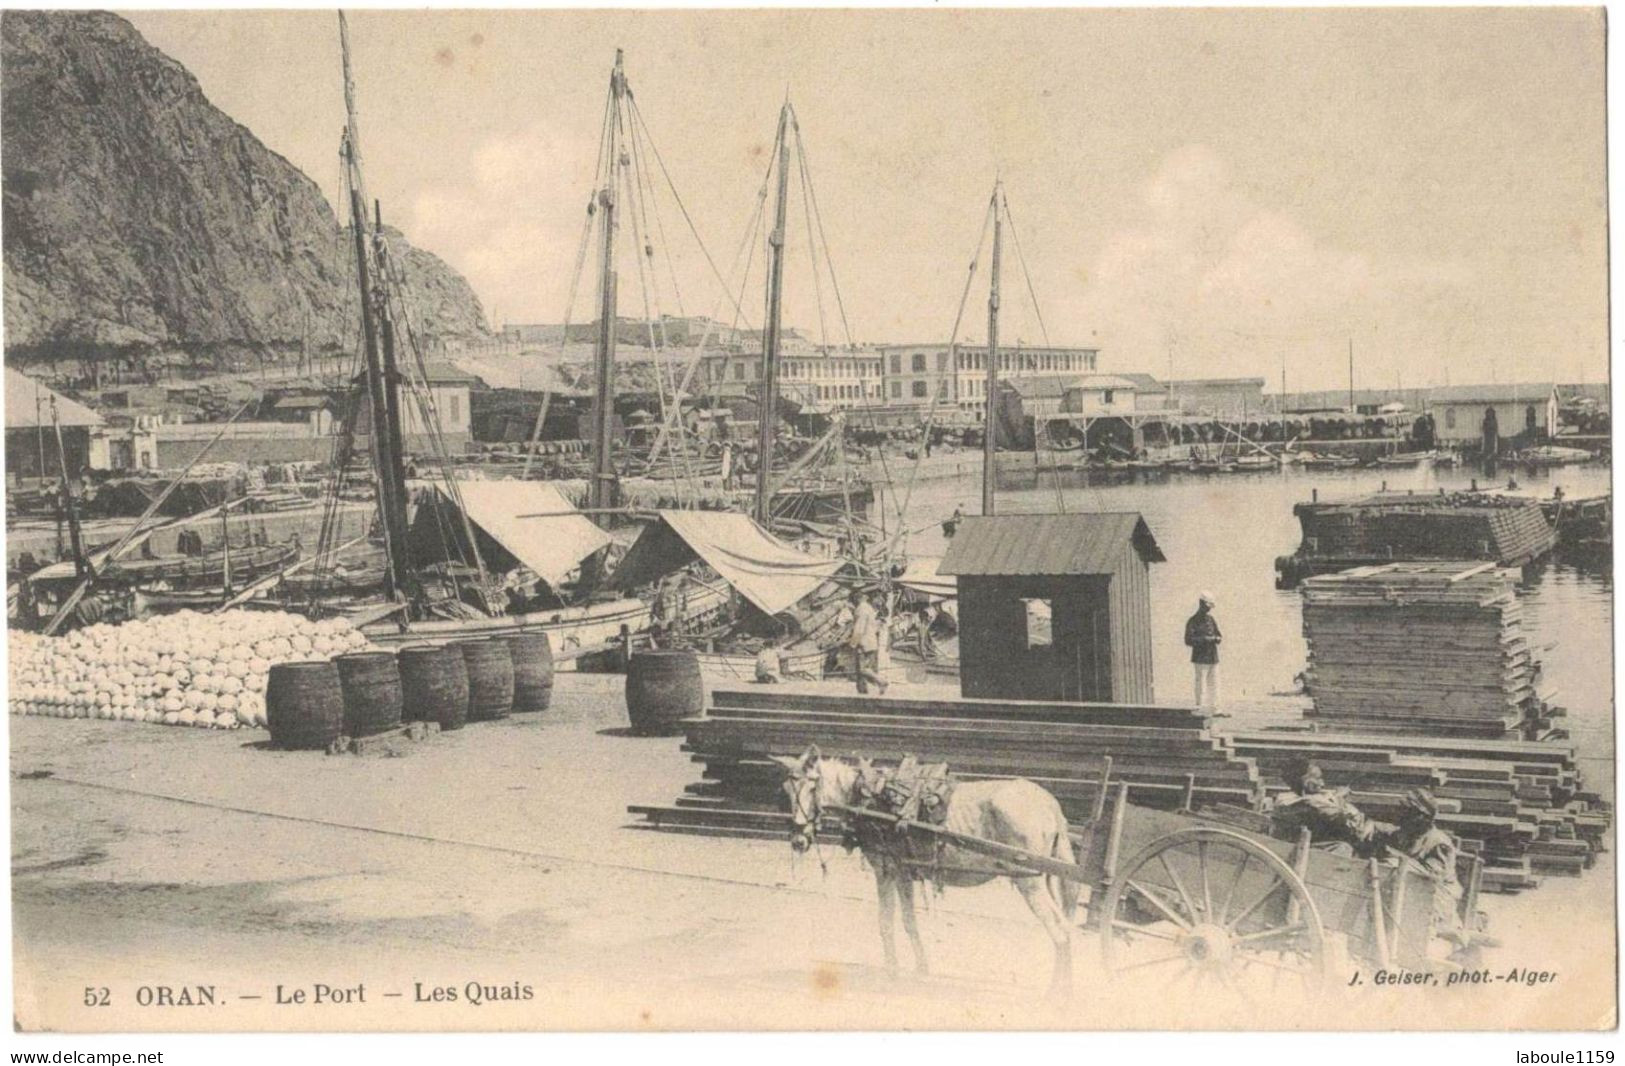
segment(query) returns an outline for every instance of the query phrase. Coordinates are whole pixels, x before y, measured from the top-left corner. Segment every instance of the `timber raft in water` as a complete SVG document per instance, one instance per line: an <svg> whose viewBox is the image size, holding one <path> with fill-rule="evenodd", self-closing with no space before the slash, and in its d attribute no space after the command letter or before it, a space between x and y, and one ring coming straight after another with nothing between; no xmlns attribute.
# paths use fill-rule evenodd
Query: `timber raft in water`
<svg viewBox="0 0 1625 1066"><path fill-rule="evenodd" d="M1557 543L1557 535L1540 502L1531 498L1472 492L1440 493L1436 495L1384 493L1343 501L1299 503L1293 507L1304 537L1296 553L1276 559L1277 587L1292 588L1306 577L1364 566L1403 561L1462 560L1492 561L1502 566L1524 566L1550 553Z"/></svg>

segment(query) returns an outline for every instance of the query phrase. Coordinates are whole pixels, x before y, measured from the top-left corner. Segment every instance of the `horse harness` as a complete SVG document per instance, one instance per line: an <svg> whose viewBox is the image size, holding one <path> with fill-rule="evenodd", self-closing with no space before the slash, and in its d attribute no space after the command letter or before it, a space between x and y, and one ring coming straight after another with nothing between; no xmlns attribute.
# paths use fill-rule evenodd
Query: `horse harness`
<svg viewBox="0 0 1625 1066"><path fill-rule="evenodd" d="M950 799L956 784L945 763L924 763L907 754L894 769L861 766L856 788L856 807L892 815L895 823L863 818L849 819L841 841L848 851L857 849L890 865L900 875L923 880L929 870L933 881L941 889L942 863L947 844L941 836L908 832L912 824L942 825L946 822Z"/></svg>

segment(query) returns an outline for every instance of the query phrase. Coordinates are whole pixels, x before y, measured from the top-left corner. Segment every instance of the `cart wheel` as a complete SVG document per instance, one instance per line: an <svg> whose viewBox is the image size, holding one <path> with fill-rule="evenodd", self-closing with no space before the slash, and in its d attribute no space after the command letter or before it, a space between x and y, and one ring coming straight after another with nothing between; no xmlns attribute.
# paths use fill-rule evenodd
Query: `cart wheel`
<svg viewBox="0 0 1625 1066"><path fill-rule="evenodd" d="M1141 971L1165 982L1212 981L1246 994L1244 990L1262 979L1262 988L1318 991L1327 977L1327 956L1321 919L1306 887L1291 867L1269 849L1237 832L1208 826L1178 830L1153 841L1121 867L1104 900L1100 939L1107 972L1122 974Z"/></svg>

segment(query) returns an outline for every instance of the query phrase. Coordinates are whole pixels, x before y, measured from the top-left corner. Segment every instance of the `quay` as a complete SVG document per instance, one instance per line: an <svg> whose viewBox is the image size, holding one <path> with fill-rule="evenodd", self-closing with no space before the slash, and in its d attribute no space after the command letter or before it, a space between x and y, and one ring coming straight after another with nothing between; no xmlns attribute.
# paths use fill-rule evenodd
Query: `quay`
<svg viewBox="0 0 1625 1066"><path fill-rule="evenodd" d="M740 1010L766 1012L792 995L799 1005L786 1024L859 1028L891 1024L1101 1027L1227 1023L1194 1000L1171 1012L1113 994L1089 949L1078 952L1078 1001L1057 1013L1038 997L1049 944L1005 885L963 890L931 903L921 922L939 976L886 978L878 968L872 878L856 857L831 846L798 862L780 834L720 839L639 831L626 807L670 800L697 772L677 739L629 737L619 676L560 674L550 709L439 735L397 759L267 751L240 732L165 729L110 721L12 718L15 930L24 957L53 958L52 986L133 982L161 947L164 970L241 993L318 968L328 983L408 992L422 975L531 983L535 999L482 1012L384 1013L336 1008L323 1024L334 1029L375 1029L381 1017L444 1029L528 1027L725 1028ZM1582 974L1595 962L1594 930L1611 919L1611 901L1592 889L1614 875L1610 853L1583 879L1552 879L1536 893L1484 898L1506 958L1541 958L1544 968ZM1516 1009L1578 1027L1612 1002L1602 986L1572 981L1532 992ZM224 1011L164 1014L165 1027L202 1031L274 1024L274 1005L259 1001ZM63 1008L34 994L25 966L17 995L20 1024L51 1028ZM1473 1026L1473 1003L1429 1002L1440 1026ZM481 782L477 803L428 799L466 795L470 779ZM1362 1024L1358 1014L1324 1019L1341 1027ZM812 987L834 987L836 995L804 997ZM901 683L898 694L941 691ZM1563 912L1563 923L1530 920ZM852 689L826 682L830 696Z"/></svg>

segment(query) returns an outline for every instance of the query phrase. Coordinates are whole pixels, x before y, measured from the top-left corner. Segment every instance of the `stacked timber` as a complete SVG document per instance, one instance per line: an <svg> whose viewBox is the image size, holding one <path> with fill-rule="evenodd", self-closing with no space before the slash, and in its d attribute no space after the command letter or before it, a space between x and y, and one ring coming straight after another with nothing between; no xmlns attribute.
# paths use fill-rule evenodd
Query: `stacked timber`
<svg viewBox="0 0 1625 1066"><path fill-rule="evenodd" d="M1209 728L1209 719L1196 709L1184 707L939 698L921 699L804 692L778 687L712 692L705 715L683 721L687 752L704 767L702 780L690 785L674 807L630 807L655 827L687 832L710 831L731 835L783 831L784 771L771 757L797 755L815 743L826 756L866 757L888 766L910 753L927 762L946 762L959 780L1027 778L1051 791L1075 823L1090 818L1108 756L1112 783L1126 783L1132 803L1165 808L1214 804L1254 806L1262 796L1257 768Z"/></svg>
<svg viewBox="0 0 1625 1066"><path fill-rule="evenodd" d="M1544 735L1561 709L1549 708L1537 690L1539 670L1522 627L1522 610L1514 590L1514 572L1485 562L1393 563L1312 578L1302 586L1304 633L1310 650L1306 686L1314 706L1309 716L1333 729L1489 738Z"/></svg>
<svg viewBox="0 0 1625 1066"><path fill-rule="evenodd" d="M1371 818L1397 822L1406 789L1424 787L1432 790L1440 805L1438 824L1459 837L1465 850L1481 857L1485 864L1483 889L1509 893L1536 886L1541 874L1577 875L1594 864L1611 821L1611 805L1596 793L1587 791L1572 748L1557 744L1520 741L1431 738L1277 730L1232 733L1229 738L1235 752L1256 762L1269 794L1286 789L1283 773L1297 758L1314 758L1330 786L1350 788L1350 799Z"/></svg>
<svg viewBox="0 0 1625 1066"><path fill-rule="evenodd" d="M1293 507L1304 537L1295 555L1276 560L1282 587L1290 587L1304 576L1391 561L1457 560L1466 559L1494 562L1504 566L1523 566L1549 553L1556 544L1557 534L1537 499L1471 492L1441 493L1435 496L1383 493L1355 500L1301 503Z"/></svg>

